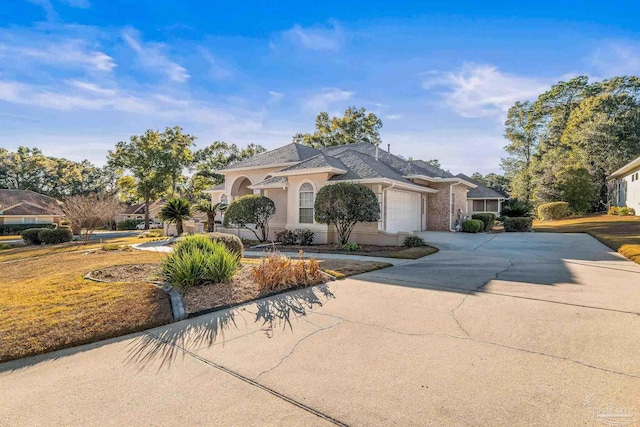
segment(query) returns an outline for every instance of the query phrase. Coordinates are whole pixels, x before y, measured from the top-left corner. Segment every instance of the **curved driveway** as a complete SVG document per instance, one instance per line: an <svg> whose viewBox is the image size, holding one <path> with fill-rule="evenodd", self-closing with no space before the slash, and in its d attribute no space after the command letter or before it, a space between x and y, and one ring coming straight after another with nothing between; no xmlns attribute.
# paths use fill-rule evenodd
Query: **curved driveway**
<svg viewBox="0 0 640 427"><path fill-rule="evenodd" d="M609 420L636 422L640 415L640 268L587 235L574 234L483 234L425 233L426 240L442 249L439 254L320 287L283 294L243 307L185 321L134 336L0 366L0 425L175 425L451 425L600 425Z"/></svg>

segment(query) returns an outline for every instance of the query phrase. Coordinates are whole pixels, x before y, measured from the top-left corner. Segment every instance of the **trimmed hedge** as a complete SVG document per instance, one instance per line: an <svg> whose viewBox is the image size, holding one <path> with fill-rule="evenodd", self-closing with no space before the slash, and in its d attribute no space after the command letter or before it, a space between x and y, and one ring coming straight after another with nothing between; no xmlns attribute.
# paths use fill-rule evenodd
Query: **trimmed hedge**
<svg viewBox="0 0 640 427"><path fill-rule="evenodd" d="M405 237L403 244L404 247L418 247L425 246L426 244L424 240L420 237L418 236L413 235Z"/></svg>
<svg viewBox="0 0 640 427"><path fill-rule="evenodd" d="M532 224L533 220L529 217L506 217L503 224L504 226L505 232L527 232L531 231Z"/></svg>
<svg viewBox="0 0 640 427"><path fill-rule="evenodd" d="M136 230L137 225L140 223L144 222L144 220L130 219L123 221L116 224L117 231L118 230Z"/></svg>
<svg viewBox="0 0 640 427"><path fill-rule="evenodd" d="M2 224L0 227L0 235L11 235L18 234L25 230L37 228L42 229L51 229L55 228L55 224Z"/></svg>
<svg viewBox="0 0 640 427"><path fill-rule="evenodd" d="M480 220L483 222L484 226L484 231L487 232L491 230L494 224L496 219L496 215L492 213L478 213L472 215L472 219L476 220Z"/></svg>
<svg viewBox="0 0 640 427"><path fill-rule="evenodd" d="M308 229L300 229L296 230L283 230L279 232L276 232L276 241L284 245L295 245L299 244L303 246L308 246L312 244L315 237L315 233Z"/></svg>
<svg viewBox="0 0 640 427"><path fill-rule="evenodd" d="M619 207L613 206L609 208L608 213L609 215L626 216L635 216L635 213L636 214L634 209L629 207Z"/></svg>
<svg viewBox="0 0 640 427"><path fill-rule="evenodd" d="M41 229L43 228L32 228L22 231L21 236L24 241L26 244L35 245L39 245L42 243L39 237L39 233L44 230Z"/></svg>
<svg viewBox="0 0 640 427"><path fill-rule="evenodd" d="M546 221L557 220L562 219L568 216L569 212L569 205L567 202L563 202L554 202L543 204L538 207L538 216L540 220Z"/></svg>
<svg viewBox="0 0 640 427"><path fill-rule="evenodd" d="M462 223L462 230L463 232L472 233L477 233L483 230L485 226L483 221L482 221L478 219L470 219L472 220L467 220Z"/></svg>
<svg viewBox="0 0 640 427"><path fill-rule="evenodd" d="M231 252L239 256L242 256L244 247L242 242L240 238L234 235L226 233L213 232L211 233L207 233L207 235L212 241L221 243Z"/></svg>
<svg viewBox="0 0 640 427"><path fill-rule="evenodd" d="M40 231L38 235L39 240L44 244L58 244L73 241L73 236L72 232L68 229L64 228L59 228L57 229L45 229Z"/></svg>

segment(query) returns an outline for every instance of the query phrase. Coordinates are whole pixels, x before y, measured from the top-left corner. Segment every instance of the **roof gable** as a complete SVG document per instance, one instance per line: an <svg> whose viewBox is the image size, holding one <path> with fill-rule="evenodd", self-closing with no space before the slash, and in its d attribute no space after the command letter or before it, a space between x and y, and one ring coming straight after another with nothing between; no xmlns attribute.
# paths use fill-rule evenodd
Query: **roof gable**
<svg viewBox="0 0 640 427"><path fill-rule="evenodd" d="M57 200L51 197L28 190L0 189L0 211L7 215L53 215L58 216L62 215L60 204ZM7 213L8 209L14 212L26 212L30 211L35 213Z"/></svg>
<svg viewBox="0 0 640 427"><path fill-rule="evenodd" d="M467 198L509 198L506 194L491 188L487 187L475 180L461 173L455 176L465 180L477 185L477 187L469 190L467 194Z"/></svg>
<svg viewBox="0 0 640 427"><path fill-rule="evenodd" d="M310 158L320 154L320 151L310 147L294 143L290 143L282 147L262 153L256 155L221 169L221 171L250 168L267 167L274 165L280 165L299 162Z"/></svg>

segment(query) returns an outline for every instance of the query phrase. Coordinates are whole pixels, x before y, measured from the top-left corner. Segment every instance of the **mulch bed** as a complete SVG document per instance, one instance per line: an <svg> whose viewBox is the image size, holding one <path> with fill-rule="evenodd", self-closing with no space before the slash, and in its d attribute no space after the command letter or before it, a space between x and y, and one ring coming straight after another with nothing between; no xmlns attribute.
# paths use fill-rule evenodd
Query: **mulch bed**
<svg viewBox="0 0 640 427"><path fill-rule="evenodd" d="M433 253L437 252L437 248L429 246L424 246L416 248L409 248L401 246L359 245L359 250L351 251L337 247L333 244L319 244L307 246L293 245L288 246L282 245L275 245L276 250L283 252L297 252L301 250L306 253L335 253L349 255L355 255L400 258L413 259ZM261 249L267 251L272 248L271 246Z"/></svg>
<svg viewBox="0 0 640 427"><path fill-rule="evenodd" d="M162 271L159 264L134 264L130 265L123 265L115 266L93 271L91 274L92 278L105 281L114 282L157 282L162 280Z"/></svg>

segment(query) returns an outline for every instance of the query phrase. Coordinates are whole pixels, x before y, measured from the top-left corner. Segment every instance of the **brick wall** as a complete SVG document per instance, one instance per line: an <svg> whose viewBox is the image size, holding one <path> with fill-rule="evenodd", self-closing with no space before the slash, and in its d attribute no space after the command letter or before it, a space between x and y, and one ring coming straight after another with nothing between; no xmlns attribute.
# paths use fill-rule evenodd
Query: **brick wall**
<svg viewBox="0 0 640 427"><path fill-rule="evenodd" d="M450 189L451 183L431 183L430 187L437 189L438 193L428 194L427 229L435 231L448 231L450 227L451 210L450 205ZM467 209L466 203L467 193L467 187L460 185L453 186L453 194L454 216L459 208L466 214Z"/></svg>

